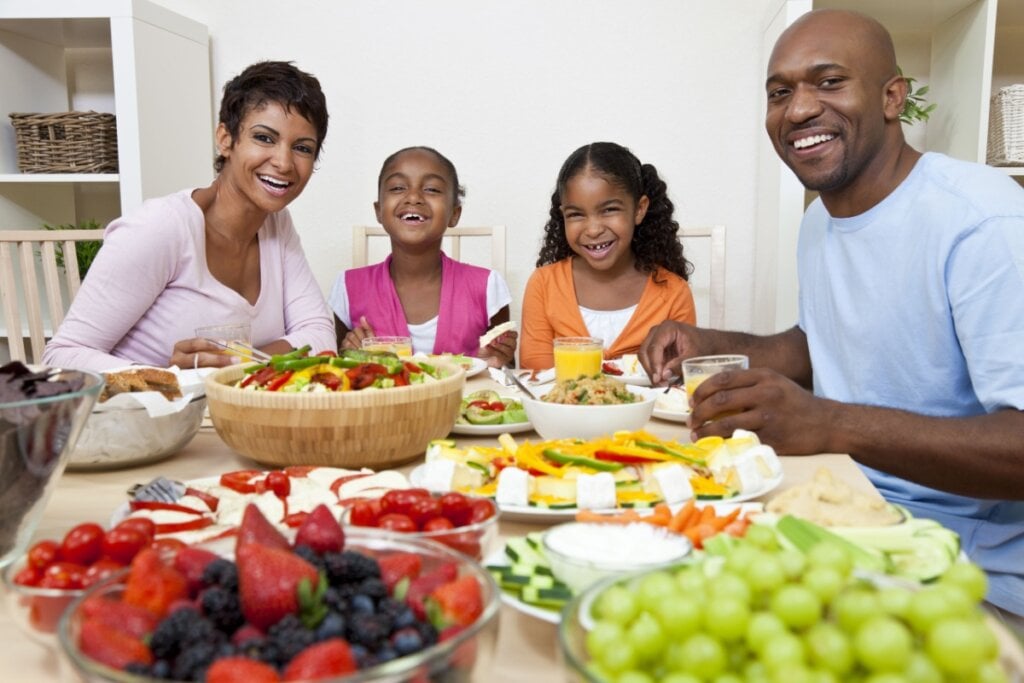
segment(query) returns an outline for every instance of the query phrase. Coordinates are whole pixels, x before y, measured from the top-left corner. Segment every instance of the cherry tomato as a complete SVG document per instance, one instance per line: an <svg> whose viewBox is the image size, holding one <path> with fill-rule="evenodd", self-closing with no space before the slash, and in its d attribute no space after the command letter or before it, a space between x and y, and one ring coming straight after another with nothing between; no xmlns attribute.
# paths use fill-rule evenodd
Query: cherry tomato
<svg viewBox="0 0 1024 683"><path fill-rule="evenodd" d="M32 567L41 571L54 562L59 558L60 545L54 540L47 539L36 543L29 549L27 559L28 566Z"/></svg>
<svg viewBox="0 0 1024 683"><path fill-rule="evenodd" d="M323 357L337 357L337 352L330 350L325 350L316 354L316 356Z"/></svg>
<svg viewBox="0 0 1024 683"><path fill-rule="evenodd" d="M42 570L32 566L27 565L16 573L13 579L14 584L29 586L38 586L43 574Z"/></svg>
<svg viewBox="0 0 1024 683"><path fill-rule="evenodd" d="M154 549L159 556L164 559L169 560L175 557L180 549L186 546L184 542L176 538L159 538L150 543L150 548Z"/></svg>
<svg viewBox="0 0 1024 683"><path fill-rule="evenodd" d="M463 533L453 533L436 538L436 540L459 552L477 560L482 559L482 549L479 540L478 534L473 532L465 532Z"/></svg>
<svg viewBox="0 0 1024 683"><path fill-rule="evenodd" d="M289 495L291 486L289 477L282 471L273 471L267 474L265 481L266 486L270 490L279 498L285 498Z"/></svg>
<svg viewBox="0 0 1024 683"><path fill-rule="evenodd" d="M380 529L384 529L401 532L414 532L418 529L412 519L406 515L395 513L383 514L378 520L377 525Z"/></svg>
<svg viewBox="0 0 1024 683"><path fill-rule="evenodd" d="M423 532L431 532L447 530L454 528L453 523L448 519L444 517L435 517L426 521L421 528Z"/></svg>
<svg viewBox="0 0 1024 683"><path fill-rule="evenodd" d="M107 558L123 565L128 565L140 550L149 546L153 537L136 528L119 525L105 534L102 541L102 554Z"/></svg>
<svg viewBox="0 0 1024 683"><path fill-rule="evenodd" d="M104 532L103 528L94 523L83 523L72 528L65 536L60 547L60 556L63 561L80 565L86 566L99 559L102 553L102 543Z"/></svg>
<svg viewBox="0 0 1024 683"><path fill-rule="evenodd" d="M419 528L423 528L423 525L428 521L442 516L442 506L438 499L431 497L421 497L414 500L410 506L407 514Z"/></svg>
<svg viewBox="0 0 1024 683"><path fill-rule="evenodd" d="M442 515L450 521L455 527L464 526L469 523L471 512L470 500L460 493L456 492L450 492L442 495L439 499L442 510Z"/></svg>
<svg viewBox="0 0 1024 683"><path fill-rule="evenodd" d="M355 526L375 527L380 513L380 504L378 500L369 501L367 500L360 500L352 504L349 519L350 523Z"/></svg>
<svg viewBox="0 0 1024 683"><path fill-rule="evenodd" d="M80 564L62 561L58 561L52 564L45 570L39 583L40 587L66 589L81 589L86 568Z"/></svg>
<svg viewBox="0 0 1024 683"><path fill-rule="evenodd" d="M421 497L414 493L412 489L397 489L386 492L381 498L381 509L384 514L395 513L404 515L408 514L414 501Z"/></svg>
<svg viewBox="0 0 1024 683"><path fill-rule="evenodd" d="M495 507L493 502L487 499L480 498L472 501L470 505L471 509L470 518L470 523L473 524L483 521L491 517L495 514Z"/></svg>
<svg viewBox="0 0 1024 683"><path fill-rule="evenodd" d="M105 558L102 558L88 567L85 572L82 579L82 587L88 587L107 578L123 569L124 565L114 560Z"/></svg>
<svg viewBox="0 0 1024 683"><path fill-rule="evenodd" d="M151 519L144 517L128 517L117 524L115 528L124 529L133 529L142 533L148 537L150 541L155 537L156 531L156 525Z"/></svg>
<svg viewBox="0 0 1024 683"><path fill-rule="evenodd" d="M222 474L220 478L220 484L224 486L240 493L252 493L256 491L256 487L252 480L258 477L262 476L263 472L256 470L243 470Z"/></svg>

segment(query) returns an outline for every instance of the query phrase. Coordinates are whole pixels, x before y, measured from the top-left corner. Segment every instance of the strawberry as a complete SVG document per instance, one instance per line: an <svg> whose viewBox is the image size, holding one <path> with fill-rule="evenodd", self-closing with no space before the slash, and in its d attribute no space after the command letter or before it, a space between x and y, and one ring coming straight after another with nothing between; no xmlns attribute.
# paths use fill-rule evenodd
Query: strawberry
<svg viewBox="0 0 1024 683"><path fill-rule="evenodd" d="M458 573L458 565L454 560L437 566L433 570L410 581L404 597L407 604L418 618L422 620L426 618L425 598L436 588L455 579Z"/></svg>
<svg viewBox="0 0 1024 683"><path fill-rule="evenodd" d="M186 579L190 592L194 594L202 585L202 577L207 565L219 556L214 553L198 547L188 546L179 550L174 558L173 565Z"/></svg>
<svg viewBox="0 0 1024 683"><path fill-rule="evenodd" d="M116 600L99 596L88 598L83 604L81 608L84 618L98 621L137 638L141 638L151 633L156 627L159 621L155 614L147 609Z"/></svg>
<svg viewBox="0 0 1024 683"><path fill-rule="evenodd" d="M432 606L428 609L433 615L435 606L438 619L432 619L439 628L452 625L461 626L469 626L483 613L483 603L480 585L473 576L463 576L439 586L430 593L429 602Z"/></svg>
<svg viewBox="0 0 1024 683"><path fill-rule="evenodd" d="M266 518L257 506L250 503L245 509L238 532L237 548L253 543L284 550L291 549L288 541Z"/></svg>
<svg viewBox="0 0 1024 683"><path fill-rule="evenodd" d="M123 669L129 664L135 662L149 665L154 660L151 651L141 640L95 619L86 619L81 626L79 634L79 646L84 655L112 668Z"/></svg>
<svg viewBox="0 0 1024 683"><path fill-rule="evenodd" d="M406 578L411 581L419 576L422 566L422 557L416 553L396 552L377 559L381 572L381 576L390 594L394 589L395 585L401 580Z"/></svg>
<svg viewBox="0 0 1024 683"><path fill-rule="evenodd" d="M269 683L276 682L281 680L276 670L267 664L241 656L234 656L216 660L208 669L205 676L206 683Z"/></svg>
<svg viewBox="0 0 1024 683"><path fill-rule="evenodd" d="M310 588L316 588L319 579L317 569L291 551L268 547L255 543L239 546L236 552L239 578L239 594L242 611L248 621L258 628L265 630L285 616L299 613L299 585L305 580Z"/></svg>
<svg viewBox="0 0 1024 683"><path fill-rule="evenodd" d="M308 647L298 654L285 668L283 681L302 681L333 677L353 672L357 670L355 659L347 642L340 638L331 638Z"/></svg>
<svg viewBox="0 0 1024 683"><path fill-rule="evenodd" d="M326 552L341 552L344 546L344 533L337 519L327 506L319 503L302 523L298 530L295 540L295 546L304 545L308 546L320 555Z"/></svg>
<svg viewBox="0 0 1024 683"><path fill-rule="evenodd" d="M163 564L156 550L148 548L139 552L132 562L123 597L124 602L147 609L159 617L165 616L174 602L188 598L188 588L186 579L180 572Z"/></svg>

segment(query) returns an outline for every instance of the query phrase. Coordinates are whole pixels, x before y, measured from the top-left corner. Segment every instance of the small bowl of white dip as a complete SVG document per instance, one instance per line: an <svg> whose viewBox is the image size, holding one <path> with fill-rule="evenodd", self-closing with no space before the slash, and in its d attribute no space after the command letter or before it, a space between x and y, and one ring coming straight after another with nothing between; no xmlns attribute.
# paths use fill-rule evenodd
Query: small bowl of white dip
<svg viewBox="0 0 1024 683"><path fill-rule="evenodd" d="M549 528L542 536L543 549L555 577L569 586L576 594L605 577L671 565L679 562L692 552L692 545L686 537L656 526L640 522L623 525L582 522L571 522Z"/></svg>

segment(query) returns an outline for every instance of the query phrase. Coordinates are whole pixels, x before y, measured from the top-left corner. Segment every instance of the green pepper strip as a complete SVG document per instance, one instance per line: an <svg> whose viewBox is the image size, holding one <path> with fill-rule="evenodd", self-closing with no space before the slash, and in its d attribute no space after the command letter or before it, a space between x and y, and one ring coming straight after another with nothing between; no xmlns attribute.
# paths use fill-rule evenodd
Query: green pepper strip
<svg viewBox="0 0 1024 683"><path fill-rule="evenodd" d="M308 354L311 349L311 345L305 345L286 354L276 354L271 357L271 364L278 362L303 358Z"/></svg>
<svg viewBox="0 0 1024 683"><path fill-rule="evenodd" d="M601 471L613 472L622 469L623 465L619 463L601 461L584 456L565 454L553 449L543 449L544 456L556 463L562 464L582 466Z"/></svg>
<svg viewBox="0 0 1024 683"><path fill-rule="evenodd" d="M302 370L317 365L328 364L331 358L322 356L316 356L312 357L300 358L277 361L272 363L274 369L278 371L289 370Z"/></svg>
<svg viewBox="0 0 1024 683"><path fill-rule="evenodd" d="M703 460L697 459L669 448L661 444L652 442L640 441L635 441L637 447L645 448L669 455L691 464L704 466L706 464Z"/></svg>
<svg viewBox="0 0 1024 683"><path fill-rule="evenodd" d="M368 361L366 361L348 357L336 357L329 360L330 365L336 367L349 369L357 367Z"/></svg>

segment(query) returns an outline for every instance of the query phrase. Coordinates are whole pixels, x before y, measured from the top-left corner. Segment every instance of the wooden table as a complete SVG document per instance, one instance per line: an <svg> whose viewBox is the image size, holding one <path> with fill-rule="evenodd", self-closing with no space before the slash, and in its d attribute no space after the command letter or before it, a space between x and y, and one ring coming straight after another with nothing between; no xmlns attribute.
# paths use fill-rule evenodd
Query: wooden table
<svg viewBox="0 0 1024 683"><path fill-rule="evenodd" d="M232 451L207 423L183 450L168 460L147 466L105 472L65 473L51 499L36 534L37 538L61 538L68 529L84 520L105 524L114 510L126 500L126 491L130 485L163 475L182 480L211 476L237 469L262 468L258 464ZM492 683L529 681L533 683L561 682L565 678L558 660L556 627L503 604L500 614L499 634L494 660L482 680ZM3 664L3 680L7 682L58 680L57 656L25 637L4 611L0 611L0 660ZM771 495L810 478L819 467L829 467L837 478L858 489L873 492L873 487L853 461L846 455L824 454L807 457L783 457L784 481ZM685 440L685 426L653 418L646 428L655 436ZM520 535L543 528L540 524L501 522L498 527L501 538ZM467 382L466 391L487 388L497 389L508 395L511 391L493 383L490 379L475 378ZM457 437L459 444L481 443L488 439L484 437ZM516 438L538 438L532 431ZM418 461L400 469L408 473Z"/></svg>

